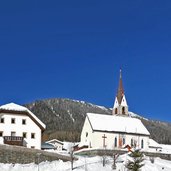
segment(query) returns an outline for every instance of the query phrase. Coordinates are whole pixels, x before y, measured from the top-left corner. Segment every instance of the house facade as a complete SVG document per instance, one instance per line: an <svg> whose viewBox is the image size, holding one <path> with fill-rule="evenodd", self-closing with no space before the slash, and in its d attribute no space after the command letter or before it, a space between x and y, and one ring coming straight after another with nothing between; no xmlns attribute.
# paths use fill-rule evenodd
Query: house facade
<svg viewBox="0 0 171 171"><path fill-rule="evenodd" d="M4 139L3 143L5 144L23 146L30 148L41 149L41 139L42 133L45 129L46 128L45 124L38 119L32 112L25 107L12 103L11 103L1 106L0 107L0 137Z"/></svg>
<svg viewBox="0 0 171 171"><path fill-rule="evenodd" d="M121 69L120 72L119 85L118 89L117 94L115 98L112 114L112 115L99 114L91 113L87 113L85 121L82 129L80 146L86 146L89 148L108 148L106 149L122 148L128 145L132 147L144 149L149 147L149 138L150 134L146 128L140 120L136 118L133 118L129 116L128 107L123 87Z"/></svg>

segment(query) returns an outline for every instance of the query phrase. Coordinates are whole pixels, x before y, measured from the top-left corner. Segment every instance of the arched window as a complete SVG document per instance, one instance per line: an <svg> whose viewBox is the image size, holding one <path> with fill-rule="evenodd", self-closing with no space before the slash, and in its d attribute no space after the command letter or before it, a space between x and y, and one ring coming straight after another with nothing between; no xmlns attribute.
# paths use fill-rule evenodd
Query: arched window
<svg viewBox="0 0 171 171"><path fill-rule="evenodd" d="M123 146L125 143L125 138L123 138Z"/></svg>
<svg viewBox="0 0 171 171"><path fill-rule="evenodd" d="M144 142L142 138L141 143L141 148L144 148Z"/></svg>
<svg viewBox="0 0 171 171"><path fill-rule="evenodd" d="M116 107L115 110L115 114L119 113L116 111L118 111Z"/></svg>
<svg viewBox="0 0 171 171"><path fill-rule="evenodd" d="M123 107L122 110L122 114L125 114L125 107Z"/></svg>
<svg viewBox="0 0 171 171"><path fill-rule="evenodd" d="M88 132L86 132L86 137L88 137Z"/></svg>
<svg viewBox="0 0 171 171"><path fill-rule="evenodd" d="M134 143L133 138L131 140L131 147L133 147Z"/></svg>
<svg viewBox="0 0 171 171"><path fill-rule="evenodd" d="M115 137L114 143L114 147L117 147L117 138Z"/></svg>

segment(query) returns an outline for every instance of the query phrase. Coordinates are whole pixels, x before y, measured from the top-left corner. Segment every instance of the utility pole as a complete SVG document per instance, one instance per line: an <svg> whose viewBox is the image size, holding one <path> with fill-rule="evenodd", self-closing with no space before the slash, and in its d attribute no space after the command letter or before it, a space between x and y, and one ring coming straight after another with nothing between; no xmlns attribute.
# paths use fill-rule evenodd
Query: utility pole
<svg viewBox="0 0 171 171"><path fill-rule="evenodd" d="M88 171L87 168L86 155L85 158L85 171Z"/></svg>
<svg viewBox="0 0 171 171"><path fill-rule="evenodd" d="M73 170L73 163L74 159L73 154L73 147L71 147L70 155L71 157L71 170Z"/></svg>
<svg viewBox="0 0 171 171"><path fill-rule="evenodd" d="M40 157L41 153L37 153L37 159L38 171L39 171L39 167Z"/></svg>
<svg viewBox="0 0 171 171"><path fill-rule="evenodd" d="M112 168L113 170L116 169L116 154L113 154L113 163Z"/></svg>

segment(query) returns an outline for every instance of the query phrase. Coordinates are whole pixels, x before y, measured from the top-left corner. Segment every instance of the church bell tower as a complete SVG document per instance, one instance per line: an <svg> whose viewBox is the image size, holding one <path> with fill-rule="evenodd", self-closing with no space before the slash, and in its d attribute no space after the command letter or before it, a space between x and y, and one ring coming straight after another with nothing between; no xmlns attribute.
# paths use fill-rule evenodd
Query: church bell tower
<svg viewBox="0 0 171 171"><path fill-rule="evenodd" d="M113 109L112 113L113 115L117 115L128 116L128 107L126 99L124 92L124 90L122 80L122 72L120 68L120 72L119 85L116 97L115 98L114 106Z"/></svg>

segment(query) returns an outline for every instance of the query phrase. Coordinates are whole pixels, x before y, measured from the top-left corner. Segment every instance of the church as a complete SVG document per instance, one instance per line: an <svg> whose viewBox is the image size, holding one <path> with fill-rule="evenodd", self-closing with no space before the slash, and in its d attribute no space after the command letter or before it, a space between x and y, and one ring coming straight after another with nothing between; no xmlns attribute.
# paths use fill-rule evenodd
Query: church
<svg viewBox="0 0 171 171"><path fill-rule="evenodd" d="M144 149L148 148L149 144L149 140L150 134L146 128L143 124L140 119L136 118L132 118L129 114L128 107L124 91L122 79L122 73L120 69L120 71L119 84L117 94L115 98L112 114L112 115L101 114L91 113L87 113L81 134L81 139L80 146L85 146L89 148L110 149L116 149L114 148L120 149L128 145L131 147Z"/></svg>

